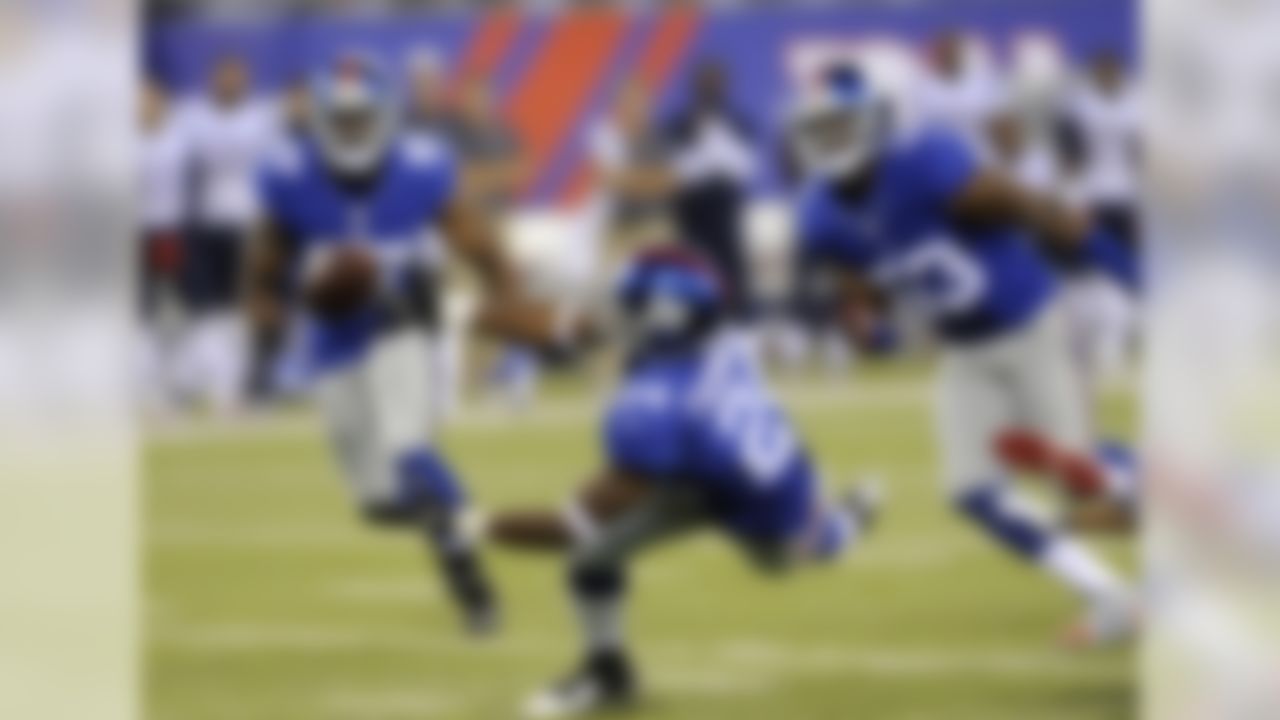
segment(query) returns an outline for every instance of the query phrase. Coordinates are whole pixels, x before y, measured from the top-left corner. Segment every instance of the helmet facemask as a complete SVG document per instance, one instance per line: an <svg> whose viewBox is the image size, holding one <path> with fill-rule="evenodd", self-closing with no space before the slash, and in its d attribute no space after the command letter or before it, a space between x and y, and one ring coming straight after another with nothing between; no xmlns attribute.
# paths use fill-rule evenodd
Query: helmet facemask
<svg viewBox="0 0 1280 720"><path fill-rule="evenodd" d="M339 76L327 87L321 88L318 93L320 101L312 105L311 125L327 162L338 172L349 175L364 175L372 172L383 160L393 138L396 122L395 106L389 99L377 97L369 82L359 77Z"/></svg>

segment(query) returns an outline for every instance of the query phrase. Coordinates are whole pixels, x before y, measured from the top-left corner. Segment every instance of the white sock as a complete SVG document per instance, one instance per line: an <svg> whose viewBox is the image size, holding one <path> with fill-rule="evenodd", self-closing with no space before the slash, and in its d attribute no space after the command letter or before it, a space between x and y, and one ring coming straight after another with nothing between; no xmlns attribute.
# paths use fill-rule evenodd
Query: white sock
<svg viewBox="0 0 1280 720"><path fill-rule="evenodd" d="M1106 564L1078 540L1066 536L1055 538L1039 559L1039 564L1089 602L1105 601L1119 597L1126 592L1126 585Z"/></svg>
<svg viewBox="0 0 1280 720"><path fill-rule="evenodd" d="M604 597L591 597L579 592L574 594L574 605L578 620L589 652L617 651L623 647L624 641L622 610L622 595L615 595Z"/></svg>

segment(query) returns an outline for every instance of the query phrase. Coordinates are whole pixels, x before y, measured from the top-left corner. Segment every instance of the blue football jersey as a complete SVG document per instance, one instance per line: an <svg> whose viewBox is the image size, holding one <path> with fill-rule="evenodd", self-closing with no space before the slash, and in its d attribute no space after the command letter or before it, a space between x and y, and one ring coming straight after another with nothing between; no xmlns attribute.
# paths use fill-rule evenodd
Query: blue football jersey
<svg viewBox="0 0 1280 720"><path fill-rule="evenodd" d="M378 182L366 193L356 194L343 189L325 165L315 144L302 138L284 142L272 152L262 172L260 187L266 214L296 244L295 263L290 274L294 281L312 256L335 244L362 244L373 250L386 285L394 288L397 276L414 265L430 266L442 252L434 226L454 196L456 179L455 163L448 149L431 135L404 135L396 140ZM335 321L306 317L305 363L318 372L358 359L383 323L382 311L372 307Z"/></svg>
<svg viewBox="0 0 1280 720"><path fill-rule="evenodd" d="M882 157L868 193L853 204L839 197L832 183L822 180L807 186L800 200L798 224L804 253L816 260L856 269L882 288L921 303L933 318L944 340L963 342L992 337L1019 326L1035 316L1053 294L1053 274L1028 235L1017 227L965 227L953 221L948 210L951 201L979 171L979 163L962 139L933 129L899 141Z"/></svg>
<svg viewBox="0 0 1280 720"><path fill-rule="evenodd" d="M709 509L731 532L754 539L780 539L792 537L802 528L815 507L817 483L809 456L790 420L772 397L749 340L730 334L713 340L710 346L694 354L652 358L632 368L614 398L605 420L604 441L606 456L614 467L659 483L679 483L695 490L706 502Z"/></svg>

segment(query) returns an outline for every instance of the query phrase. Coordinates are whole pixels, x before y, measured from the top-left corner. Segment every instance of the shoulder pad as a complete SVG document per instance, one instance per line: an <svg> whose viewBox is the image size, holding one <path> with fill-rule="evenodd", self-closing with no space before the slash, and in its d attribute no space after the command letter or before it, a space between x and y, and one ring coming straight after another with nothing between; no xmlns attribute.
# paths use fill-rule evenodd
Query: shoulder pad
<svg viewBox="0 0 1280 720"><path fill-rule="evenodd" d="M449 151L441 140L431 135L423 133L414 133L405 136L400 143L400 150L408 165L415 169L428 169L449 161Z"/></svg>

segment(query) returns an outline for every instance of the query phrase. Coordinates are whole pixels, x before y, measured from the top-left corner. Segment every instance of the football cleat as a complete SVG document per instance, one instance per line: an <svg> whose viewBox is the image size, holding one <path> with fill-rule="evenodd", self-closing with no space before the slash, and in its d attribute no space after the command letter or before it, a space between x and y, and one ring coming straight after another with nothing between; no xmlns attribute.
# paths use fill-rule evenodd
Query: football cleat
<svg viewBox="0 0 1280 720"><path fill-rule="evenodd" d="M856 524L858 536L864 536L870 534L878 523L886 500L886 492L882 481L877 477L863 478L847 489L839 502Z"/></svg>
<svg viewBox="0 0 1280 720"><path fill-rule="evenodd" d="M1096 601L1089 607L1083 618L1067 628L1062 638L1062 644L1069 649L1080 650L1098 649L1122 644L1134 639L1139 629L1139 614L1135 601L1128 594L1122 596Z"/></svg>
<svg viewBox="0 0 1280 720"><path fill-rule="evenodd" d="M635 680L629 661L622 652L599 653L591 657L576 673L531 697L524 707L524 717L534 720L546 720L558 718L575 718L606 710L623 708L633 703L635 692Z"/></svg>

